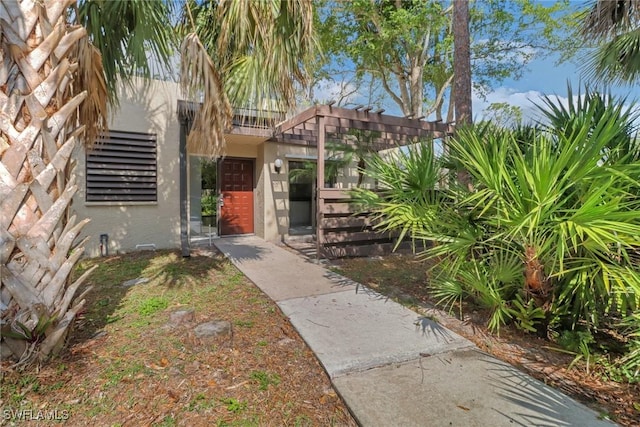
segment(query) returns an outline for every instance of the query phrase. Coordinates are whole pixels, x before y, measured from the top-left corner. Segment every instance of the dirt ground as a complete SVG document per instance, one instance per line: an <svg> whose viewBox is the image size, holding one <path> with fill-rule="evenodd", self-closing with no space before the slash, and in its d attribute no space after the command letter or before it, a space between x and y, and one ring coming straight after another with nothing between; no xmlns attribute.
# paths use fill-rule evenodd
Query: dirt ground
<svg viewBox="0 0 640 427"><path fill-rule="evenodd" d="M218 253L212 256L195 255L186 260L170 250L115 256L82 262L78 273L98 261L100 265L86 284L94 286L87 299L87 309L77 321L66 351L57 359L37 370L19 372L11 369L9 361L3 361L0 398L0 425L49 425L53 422L67 425L128 426L352 426L356 424L314 355L275 305ZM221 319L231 324L231 332L216 338L198 338L193 330L197 324ZM184 323L170 322L171 314L181 310L193 310L193 319ZM148 279L146 283L123 286L125 281L138 278Z"/></svg>
<svg viewBox="0 0 640 427"><path fill-rule="evenodd" d="M425 285L428 265L409 255L392 255L387 257L346 259L333 262L333 268L340 273L404 304L432 318L444 326L471 340L481 349L519 368L535 377L592 407L605 416L624 426L640 426L640 384L619 383L607 379L597 366L588 366L582 360L572 365L574 356L561 352L551 342L509 327L501 328L500 337L487 331L486 324L486 313L466 307L463 318L435 308Z"/></svg>
<svg viewBox="0 0 640 427"><path fill-rule="evenodd" d="M208 256L196 254L188 259L182 259L176 251L157 251L82 261L78 274L98 261L100 266L86 284L94 286L87 298L87 309L78 319L66 350L57 359L37 370L19 372L11 369L9 361L1 361L0 425L49 425L53 424L115 426L356 426L346 407L332 388L328 377L315 357L275 305L219 254ZM444 326L474 341L478 346L587 404L624 426L640 426L640 385L608 381L598 369L580 362L569 368L574 357L552 349L551 342L505 327L498 337L486 331L483 312L467 311L463 320L434 308L424 286L426 266L409 256L394 255L386 258L353 259L336 262L334 268L345 275L432 317ZM196 324L221 319L231 323L233 332L214 339L197 338L193 330ZM194 319L183 324L171 324L170 319L172 312L193 309ZM127 280L145 278L148 282L123 287Z"/></svg>

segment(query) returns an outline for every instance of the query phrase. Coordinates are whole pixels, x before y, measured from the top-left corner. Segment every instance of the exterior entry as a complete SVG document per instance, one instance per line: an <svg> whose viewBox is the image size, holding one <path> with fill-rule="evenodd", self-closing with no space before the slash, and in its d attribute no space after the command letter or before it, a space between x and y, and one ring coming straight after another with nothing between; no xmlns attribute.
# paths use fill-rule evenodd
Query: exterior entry
<svg viewBox="0 0 640 427"><path fill-rule="evenodd" d="M254 198L253 194L254 166L253 160L249 159L234 159L226 158L221 161L219 168L220 172L220 218L219 223L220 235L224 235L245 234L254 233Z"/></svg>

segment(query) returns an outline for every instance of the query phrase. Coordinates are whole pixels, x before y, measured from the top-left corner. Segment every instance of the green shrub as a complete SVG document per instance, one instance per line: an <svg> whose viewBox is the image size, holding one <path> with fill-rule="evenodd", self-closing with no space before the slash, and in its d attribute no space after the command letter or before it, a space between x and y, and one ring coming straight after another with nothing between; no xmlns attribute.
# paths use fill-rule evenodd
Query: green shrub
<svg viewBox="0 0 640 427"><path fill-rule="evenodd" d="M489 326L496 331L503 323L514 322L520 328L545 335L549 327L572 330L580 324L591 330L602 325L613 315L628 315L638 308L640 301L640 276L634 261L640 248L640 161L640 152L633 136L635 115L624 102L589 91L578 95L576 103L568 107L547 98L543 107L549 125L536 128L500 129L490 124L457 130L455 138L448 140L448 157L438 160L426 144L417 145L391 159L380 157L370 160L367 175L380 184L381 192L359 190L356 194L365 207L376 212L381 229L399 229L402 235L426 242L428 249L421 254L436 261L430 285L439 301L451 306L464 298L491 311ZM460 185L455 178L466 174L471 185ZM441 165L453 170L445 177Z"/></svg>

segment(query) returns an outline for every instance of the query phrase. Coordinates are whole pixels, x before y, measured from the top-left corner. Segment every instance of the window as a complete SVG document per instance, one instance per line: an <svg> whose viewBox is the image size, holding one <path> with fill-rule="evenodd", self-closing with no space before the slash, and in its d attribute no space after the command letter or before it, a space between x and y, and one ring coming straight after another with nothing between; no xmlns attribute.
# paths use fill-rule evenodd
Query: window
<svg viewBox="0 0 640 427"><path fill-rule="evenodd" d="M289 161L289 176L290 180L289 193L290 200L300 201L311 200L312 196L312 188L316 180L317 174L316 160L306 161ZM337 178L340 169L344 166L344 162L340 161L326 159L325 164L325 188L336 188Z"/></svg>
<svg viewBox="0 0 640 427"><path fill-rule="evenodd" d="M109 131L101 135L94 147L87 152L86 173L86 202L124 202L157 201L157 139L155 134L140 133L119 131Z"/></svg>
<svg viewBox="0 0 640 427"><path fill-rule="evenodd" d="M312 201L312 187L315 180L316 170L315 163L298 161L289 161L289 176L290 180L289 189L289 197L290 201Z"/></svg>

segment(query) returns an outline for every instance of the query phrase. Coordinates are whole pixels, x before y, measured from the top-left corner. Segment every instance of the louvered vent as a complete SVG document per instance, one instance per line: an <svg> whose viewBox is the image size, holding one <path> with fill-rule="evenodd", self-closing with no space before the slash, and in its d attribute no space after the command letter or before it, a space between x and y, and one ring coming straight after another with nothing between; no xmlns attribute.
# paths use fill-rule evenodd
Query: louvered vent
<svg viewBox="0 0 640 427"><path fill-rule="evenodd" d="M111 201L116 202L126 202L157 201L157 139L155 134L139 133L119 131L109 131L99 137L97 143L87 152L86 172L87 182L86 201L91 202Z"/></svg>

